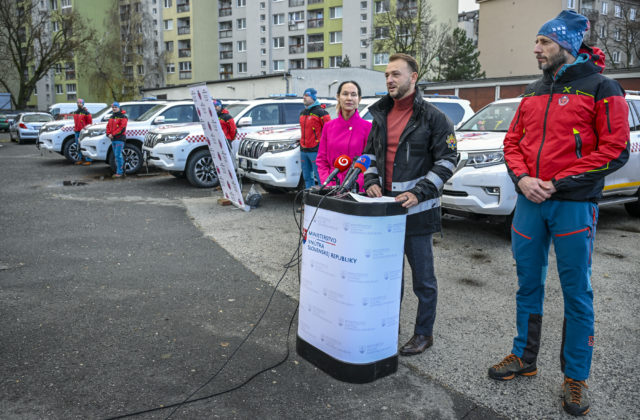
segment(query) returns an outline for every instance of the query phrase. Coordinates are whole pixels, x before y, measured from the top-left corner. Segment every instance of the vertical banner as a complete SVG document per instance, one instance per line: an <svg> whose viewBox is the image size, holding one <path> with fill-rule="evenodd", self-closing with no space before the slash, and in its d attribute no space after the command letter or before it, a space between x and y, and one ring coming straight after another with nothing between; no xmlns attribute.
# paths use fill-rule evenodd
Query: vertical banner
<svg viewBox="0 0 640 420"><path fill-rule="evenodd" d="M242 196L242 192L235 173L234 157L232 155L225 136L220 125L213 101L205 84L194 86L190 88L194 103L203 128L205 137L218 175L224 196L236 206L242 210L249 211L250 207L245 204Z"/></svg>
<svg viewBox="0 0 640 420"><path fill-rule="evenodd" d="M367 364L393 356L397 353L402 271L403 267L406 215L372 217L349 215L319 208L311 225L316 208L306 204L304 214L304 226L309 226L303 235L298 336L321 351L340 361L353 364Z"/></svg>

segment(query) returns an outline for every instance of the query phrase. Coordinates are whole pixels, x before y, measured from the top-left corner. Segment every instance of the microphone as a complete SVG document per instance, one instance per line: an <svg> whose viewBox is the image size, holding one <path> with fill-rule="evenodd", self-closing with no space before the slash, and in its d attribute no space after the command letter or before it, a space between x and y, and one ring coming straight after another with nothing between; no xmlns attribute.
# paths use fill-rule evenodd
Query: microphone
<svg viewBox="0 0 640 420"><path fill-rule="evenodd" d="M352 159L348 156L343 154L336 158L333 164L334 169L329 175L322 185L321 185L319 189L322 190L326 185L330 183L337 174L343 172L350 167L352 163Z"/></svg>
<svg viewBox="0 0 640 420"><path fill-rule="evenodd" d="M369 157L365 155L361 155L353 164L352 172L345 179L343 184L338 192L342 192L350 190L360 174L366 171L370 165L371 161Z"/></svg>

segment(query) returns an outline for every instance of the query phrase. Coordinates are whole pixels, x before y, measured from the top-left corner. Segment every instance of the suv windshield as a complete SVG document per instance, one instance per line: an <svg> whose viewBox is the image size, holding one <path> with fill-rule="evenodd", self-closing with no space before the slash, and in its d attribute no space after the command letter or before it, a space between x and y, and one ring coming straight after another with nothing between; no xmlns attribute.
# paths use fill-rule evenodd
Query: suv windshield
<svg viewBox="0 0 640 420"><path fill-rule="evenodd" d="M511 122L519 105L519 102L512 102L508 103L499 103L491 104L482 109L478 112L459 128L457 131L482 131L507 132Z"/></svg>
<svg viewBox="0 0 640 420"><path fill-rule="evenodd" d="M93 114L92 115L92 119L93 119L97 120L111 110L111 108L112 107L108 106Z"/></svg>
<svg viewBox="0 0 640 420"><path fill-rule="evenodd" d="M165 104L159 104L154 106L134 120L135 121L145 121L149 119L154 115L160 110L166 106Z"/></svg>
<svg viewBox="0 0 640 420"><path fill-rule="evenodd" d="M233 104L229 105L224 108L228 111L231 116L235 118L238 113L249 105L249 104L244 103L246 104Z"/></svg>

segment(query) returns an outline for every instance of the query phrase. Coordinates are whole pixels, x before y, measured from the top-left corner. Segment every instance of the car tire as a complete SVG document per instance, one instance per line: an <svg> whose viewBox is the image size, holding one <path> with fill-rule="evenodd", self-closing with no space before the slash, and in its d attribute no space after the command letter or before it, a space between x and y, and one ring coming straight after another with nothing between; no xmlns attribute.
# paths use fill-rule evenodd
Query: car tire
<svg viewBox="0 0 640 420"><path fill-rule="evenodd" d="M506 239L511 241L511 237L512 225L514 216L514 212L511 212L511 214L507 215L502 223L502 229Z"/></svg>
<svg viewBox="0 0 640 420"><path fill-rule="evenodd" d="M203 149L194 153L188 161L185 172L186 177L190 184L200 188L212 188L219 185L219 179L209 149Z"/></svg>
<svg viewBox="0 0 640 420"><path fill-rule="evenodd" d="M635 194L638 198L635 202L624 203L625 209L630 216L635 217L640 217L640 190Z"/></svg>
<svg viewBox="0 0 640 420"><path fill-rule="evenodd" d="M124 174L129 175L136 174L141 169L143 162L143 156L141 151L139 147L134 144L129 143L125 143L123 150L124 166ZM108 162L111 169L114 174L116 171L115 157L111 150L108 157Z"/></svg>
<svg viewBox="0 0 640 420"><path fill-rule="evenodd" d="M78 152L78 146L73 138L69 138L64 141L62 148L62 154L70 163L74 163L80 160Z"/></svg>
<svg viewBox="0 0 640 420"><path fill-rule="evenodd" d="M21 137L19 132L17 132L17 140L18 144L24 144L24 141Z"/></svg>

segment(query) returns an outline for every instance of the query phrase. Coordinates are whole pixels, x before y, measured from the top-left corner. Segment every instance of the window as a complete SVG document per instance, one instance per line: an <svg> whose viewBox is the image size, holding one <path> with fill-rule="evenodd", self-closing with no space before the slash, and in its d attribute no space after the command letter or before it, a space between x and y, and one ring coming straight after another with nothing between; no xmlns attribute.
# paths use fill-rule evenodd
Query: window
<svg viewBox="0 0 640 420"><path fill-rule="evenodd" d="M54 66L54 70L55 74L60 74L62 71L62 65L60 63L56 63Z"/></svg>
<svg viewBox="0 0 640 420"><path fill-rule="evenodd" d="M156 15L157 13L157 8L153 8L152 10L152 14Z"/></svg>
<svg viewBox="0 0 640 420"><path fill-rule="evenodd" d="M621 54L620 51L614 51L612 57L613 62L616 63L620 63L621 58Z"/></svg>
<svg viewBox="0 0 640 420"><path fill-rule="evenodd" d="M170 52L172 52L174 49L174 41L167 41L163 44L165 44L165 51Z"/></svg>
<svg viewBox="0 0 640 420"><path fill-rule="evenodd" d="M264 48L262 48L261 51L261 55L266 55L267 50Z"/></svg>
<svg viewBox="0 0 640 420"><path fill-rule="evenodd" d="M238 64L237 62L238 73L247 73L247 63L245 62L239 62Z"/></svg>
<svg viewBox="0 0 640 420"><path fill-rule="evenodd" d="M197 121L195 107L194 105L180 105L169 108L160 115L165 116L165 123L186 123L190 122Z"/></svg>
<svg viewBox="0 0 640 420"><path fill-rule="evenodd" d="M600 38L606 38L606 27L605 25L601 25L599 33Z"/></svg>
<svg viewBox="0 0 640 420"><path fill-rule="evenodd" d="M376 14L388 12L389 10L389 4L388 0L384 0L386 1L376 1L375 4L375 12Z"/></svg>
<svg viewBox="0 0 640 420"><path fill-rule="evenodd" d="M265 33L266 31L266 26L262 26L261 25L260 30L261 33Z"/></svg>
<svg viewBox="0 0 640 420"><path fill-rule="evenodd" d="M164 20L164 30L172 30L173 28L173 20L171 19L166 19L168 20Z"/></svg>
<svg viewBox="0 0 640 420"><path fill-rule="evenodd" d="M304 20L304 11L296 11L298 12L293 12L289 13L289 21L292 22L303 22Z"/></svg>
<svg viewBox="0 0 640 420"><path fill-rule="evenodd" d="M265 2L260 2L260 9L263 10L264 10L266 6L265 7Z"/></svg>
<svg viewBox="0 0 640 420"><path fill-rule="evenodd" d="M622 17L622 13L621 6L619 5L615 5L614 8L614 16L618 18L620 18Z"/></svg>
<svg viewBox="0 0 640 420"><path fill-rule="evenodd" d="M330 68L336 68L341 66L342 62L342 57L340 56L331 56L330 59Z"/></svg>
<svg viewBox="0 0 640 420"><path fill-rule="evenodd" d="M374 54L374 65L384 65L388 64L389 57L389 53L377 53L379 54Z"/></svg>
<svg viewBox="0 0 640 420"><path fill-rule="evenodd" d="M50 0L50 8L53 10L57 10L57 0Z"/></svg>
<svg viewBox="0 0 640 420"><path fill-rule="evenodd" d="M66 84L67 95L68 94L75 94L76 92L76 85L75 83L73 84Z"/></svg>
<svg viewBox="0 0 640 420"><path fill-rule="evenodd" d="M367 1L361 1L360 4L360 9L362 10L366 10L367 8Z"/></svg>
<svg viewBox="0 0 640 420"><path fill-rule="evenodd" d="M342 18L342 7L340 6L336 7L330 7L330 19L337 19Z"/></svg>
<svg viewBox="0 0 640 420"><path fill-rule="evenodd" d="M264 37L260 38L260 43L261 45L265 45L266 43L266 39L267 38Z"/></svg>
<svg viewBox="0 0 640 420"><path fill-rule="evenodd" d="M273 63L273 71L284 71L285 69L285 65L284 67L285 61L283 60L274 60Z"/></svg>
<svg viewBox="0 0 640 420"><path fill-rule="evenodd" d="M631 8L629 14L629 18L632 22L633 21L636 19L636 10L635 8Z"/></svg>
<svg viewBox="0 0 640 420"><path fill-rule="evenodd" d="M364 39L360 41L360 47L364 48L368 47L368 40Z"/></svg>
<svg viewBox="0 0 640 420"><path fill-rule="evenodd" d="M63 94L63 86L60 84L56 84L55 87L55 93L58 94Z"/></svg>
<svg viewBox="0 0 640 420"><path fill-rule="evenodd" d="M616 41L620 41L621 39L621 32L619 28L617 28L614 33L614 38Z"/></svg>
<svg viewBox="0 0 640 420"><path fill-rule="evenodd" d="M381 27L376 27L375 30L375 39L383 39L388 38L389 34L389 28L385 26Z"/></svg>
<svg viewBox="0 0 640 420"><path fill-rule="evenodd" d="M360 35L367 35L367 27L361 27L360 30Z"/></svg>
<svg viewBox="0 0 640 420"><path fill-rule="evenodd" d="M281 14L274 14L273 17L273 24L276 25L283 25L285 22L285 17L284 13L279 13Z"/></svg>
<svg viewBox="0 0 640 420"><path fill-rule="evenodd" d="M61 0L61 8L67 8L72 7L71 0Z"/></svg>
<svg viewBox="0 0 640 420"><path fill-rule="evenodd" d="M55 32L60 30L60 23L57 21L53 21L52 24L52 30Z"/></svg>
<svg viewBox="0 0 640 420"><path fill-rule="evenodd" d="M144 75L144 65L137 65L137 69L138 75Z"/></svg>
<svg viewBox="0 0 640 420"><path fill-rule="evenodd" d="M279 124L279 109L278 104L262 104L264 105L259 105L253 108L244 115L252 118L252 126L271 125L275 125ZM299 111L297 115L299 116Z"/></svg>
<svg viewBox="0 0 640 420"><path fill-rule="evenodd" d="M366 60L367 58L367 53L360 53L360 60Z"/></svg>
<svg viewBox="0 0 640 420"><path fill-rule="evenodd" d="M261 68L267 67L266 66L266 60L261 60Z"/></svg>
<svg viewBox="0 0 640 420"><path fill-rule="evenodd" d="M567 0L567 8L570 9L575 9L575 0Z"/></svg>
<svg viewBox="0 0 640 420"><path fill-rule="evenodd" d="M608 11L608 4L607 2L603 2L601 6L601 12L603 15L607 15Z"/></svg>
<svg viewBox="0 0 640 420"><path fill-rule="evenodd" d="M179 63L179 67L180 71L190 71L191 69L191 61L184 61Z"/></svg>
<svg viewBox="0 0 640 420"><path fill-rule="evenodd" d="M246 40L240 40L242 41L237 41L237 51L240 52L245 52L247 49L246 44Z"/></svg>
<svg viewBox="0 0 640 420"><path fill-rule="evenodd" d="M169 73L175 73L175 64L173 63L167 63L166 66L166 72Z"/></svg>
<svg viewBox="0 0 640 420"><path fill-rule="evenodd" d="M164 8L171 8L172 6L172 0L164 0Z"/></svg>
<svg viewBox="0 0 640 420"><path fill-rule="evenodd" d="M246 0L237 0L237 7L246 7Z"/></svg>
<svg viewBox="0 0 640 420"><path fill-rule="evenodd" d="M262 14L260 16L260 22L264 22L266 18L266 15Z"/></svg>
<svg viewBox="0 0 640 420"><path fill-rule="evenodd" d="M284 37L274 37L273 40L273 48L284 48L285 44L284 43Z"/></svg>
<svg viewBox="0 0 640 420"><path fill-rule="evenodd" d="M330 43L334 44L337 43L342 43L342 31L337 31L335 32L330 32Z"/></svg>
<svg viewBox="0 0 640 420"><path fill-rule="evenodd" d="M360 21L362 22L366 22L367 20L367 14L361 14L360 17Z"/></svg>
<svg viewBox="0 0 640 420"><path fill-rule="evenodd" d="M237 29L242 30L246 29L246 18L236 19L237 25Z"/></svg>

